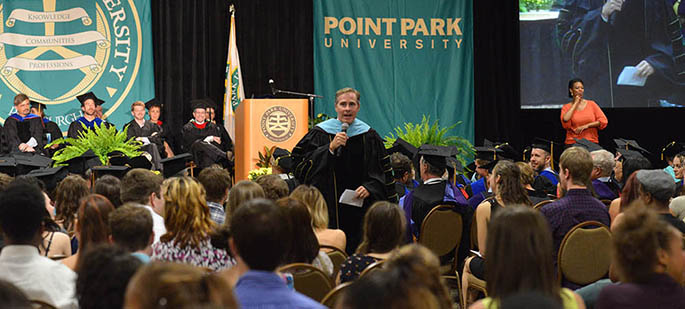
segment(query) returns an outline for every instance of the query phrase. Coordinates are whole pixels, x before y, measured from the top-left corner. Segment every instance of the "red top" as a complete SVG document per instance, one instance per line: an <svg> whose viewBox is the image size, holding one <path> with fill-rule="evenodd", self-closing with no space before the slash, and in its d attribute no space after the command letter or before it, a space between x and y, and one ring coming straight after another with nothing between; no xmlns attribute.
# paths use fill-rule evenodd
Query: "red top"
<svg viewBox="0 0 685 309"><path fill-rule="evenodd" d="M192 123L199 129L204 129L206 126L207 122L201 123L203 124L198 124L197 122L193 121Z"/></svg>
<svg viewBox="0 0 685 309"><path fill-rule="evenodd" d="M563 115L571 108L572 103L565 104L562 108L560 120L563 127L566 131L566 135L565 144L575 144L576 142L573 138L580 139L584 138L595 143L599 143L598 138L598 129L601 130L605 128L608 124L608 120L598 105L593 100L586 100L586 106L582 110L578 109L575 110L570 120L566 122L563 121ZM598 120L601 126L585 129L579 134L574 133L574 129L580 126L590 123Z"/></svg>

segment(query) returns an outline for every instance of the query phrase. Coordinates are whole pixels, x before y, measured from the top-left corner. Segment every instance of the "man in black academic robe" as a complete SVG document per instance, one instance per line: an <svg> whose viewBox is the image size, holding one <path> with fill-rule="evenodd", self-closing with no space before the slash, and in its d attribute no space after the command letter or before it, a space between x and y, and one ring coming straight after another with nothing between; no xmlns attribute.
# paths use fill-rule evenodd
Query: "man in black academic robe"
<svg viewBox="0 0 685 309"><path fill-rule="evenodd" d="M48 108L45 104L33 101L30 101L31 109L31 113L40 116L44 130L44 140L46 145L56 140L63 138L63 134L61 130L57 124L49 119L45 117L45 110ZM64 145L54 145L46 149L44 149L44 153L50 157L58 150L64 147Z"/></svg>
<svg viewBox="0 0 685 309"><path fill-rule="evenodd" d="M9 116L5 122L4 132L6 136L9 150L9 152L25 152L38 154L43 152L43 147L45 144L43 133L43 126L40 116L30 113L30 99L24 94L20 93L14 97L14 105L17 112Z"/></svg>
<svg viewBox="0 0 685 309"><path fill-rule="evenodd" d="M168 125L168 123L161 122L160 117L162 108L162 104L155 98L154 98L145 103L145 107L147 108L150 122L157 125L161 128L161 136L163 143L163 147L160 151L162 158L169 158L174 156L174 149L176 149L175 137Z"/></svg>
<svg viewBox="0 0 685 309"><path fill-rule="evenodd" d="M318 124L302 138L292 152L295 169L294 174L300 183L313 185L321 191L327 203L329 216L329 227L342 229L347 237L347 253L353 253L360 241L363 217L367 210L374 202L386 200L396 203L397 197L393 187L392 168L381 137L368 125L355 117L360 108L359 92L351 88L340 89L336 94L335 109L338 115L337 119L331 119ZM363 200L361 207L338 203L340 197L345 190L353 190L356 197ZM346 132L340 131L343 123L350 125Z"/></svg>
<svg viewBox="0 0 685 309"><path fill-rule="evenodd" d="M145 115L145 107L144 103L140 101L135 101L131 107L131 114L135 118L124 126L127 133L127 139L133 138L143 143L141 150L148 152L152 157L152 161L153 165L157 170L161 169L161 152L164 148L163 141L161 135L161 128L156 124L144 119Z"/></svg>
<svg viewBox="0 0 685 309"><path fill-rule="evenodd" d="M207 98L203 99L207 102L206 113L207 111L207 116L210 122L214 123L218 128L220 133L220 137L223 142L220 146L221 150L228 152L232 155L234 150L233 142L226 129L220 122L216 122L215 118L216 114L215 115L216 109L216 105L211 98Z"/></svg>
<svg viewBox="0 0 685 309"><path fill-rule="evenodd" d="M222 150L222 144L227 141L221 139L221 133L218 127L214 123L207 121L205 108L207 104L205 100L194 100L191 103L193 111L193 119L182 128L182 150L192 154L196 163L200 169L205 168L216 163L221 165L226 168L232 168L233 164L228 158L226 151Z"/></svg>
<svg viewBox="0 0 685 309"><path fill-rule="evenodd" d="M69 127L67 136L70 138L78 138L81 132L89 129L94 130L95 126L101 126L104 122L102 119L97 117L95 109L97 105L102 105L104 101L96 97L92 91L78 96L77 98L81 104L81 108L83 115L72 122ZM84 129L84 124L86 128Z"/></svg>

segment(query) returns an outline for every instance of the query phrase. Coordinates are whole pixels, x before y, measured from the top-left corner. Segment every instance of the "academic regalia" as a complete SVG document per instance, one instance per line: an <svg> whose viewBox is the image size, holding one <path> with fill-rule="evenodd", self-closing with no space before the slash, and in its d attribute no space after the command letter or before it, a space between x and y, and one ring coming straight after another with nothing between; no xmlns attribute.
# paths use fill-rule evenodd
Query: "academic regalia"
<svg viewBox="0 0 685 309"><path fill-rule="evenodd" d="M374 202L385 200L396 202L397 198L393 188L392 168L381 138L378 133L361 120L357 119L350 125L347 131L348 139L346 145L340 149L340 156L336 156L329 151L329 145L335 134L341 131L342 123L336 119L331 119L318 124L302 138L292 152L295 177L303 184L309 184L318 188L324 197L328 206L329 216L329 227L343 230L347 236L347 253L353 253L361 239L361 230L363 218L366 211ZM371 195L364 199L362 207L346 205L339 205L338 200L345 189L355 190L360 186L364 186Z"/></svg>
<svg viewBox="0 0 685 309"><path fill-rule="evenodd" d="M468 199L468 203L471 208L475 211L480 204L486 199L494 195L493 194L492 192L490 192L484 191L477 194L475 194Z"/></svg>
<svg viewBox="0 0 685 309"><path fill-rule="evenodd" d="M421 184L417 181L413 179L411 179L411 183L412 182L411 186L408 186L396 180L395 181L394 185L395 191L400 198L404 196L408 193L412 191Z"/></svg>
<svg viewBox="0 0 685 309"><path fill-rule="evenodd" d="M618 185L609 179L610 180L606 182L596 179L591 181L594 188L594 190L598 197L598 199L607 199L612 200L619 197L620 189Z"/></svg>
<svg viewBox="0 0 685 309"><path fill-rule="evenodd" d="M221 146L225 141L219 144L213 141L208 143L203 140L209 136L220 137L221 133L216 125L210 122L206 122L200 125L196 124L194 120L184 125L181 132L183 142L182 151L187 152L192 154L199 168L205 168L213 164L218 163L225 167L232 167L232 163L228 159L225 151L222 150Z"/></svg>
<svg viewBox="0 0 685 309"><path fill-rule="evenodd" d="M156 170L161 170L161 159L164 149L163 140L161 134L161 129L158 125L146 120L144 122L142 128L135 119L123 126L127 131L127 139L143 137L148 138L150 143L142 146L141 150L145 151L151 154L152 158L152 162Z"/></svg>
<svg viewBox="0 0 685 309"><path fill-rule="evenodd" d="M557 173L550 169L546 169L541 172L540 173L538 177L541 176L545 177L550 180L551 183L555 186L557 185L559 181L559 177Z"/></svg>
<svg viewBox="0 0 685 309"><path fill-rule="evenodd" d="M485 183L485 178L483 177L474 182L471 183L471 186L472 196L478 195L483 192L486 192L487 190Z"/></svg>
<svg viewBox="0 0 685 309"><path fill-rule="evenodd" d="M543 192L546 194L556 196L557 185L554 184L548 177L542 176L538 175L540 176L535 177L532 186L536 191Z"/></svg>
<svg viewBox="0 0 685 309"><path fill-rule="evenodd" d="M72 122L69 127L67 136L70 138L78 138L81 132L88 129L95 130L95 126L100 126L105 122L99 118L95 118L91 121L88 121L83 115ZM83 128L83 125L85 125L86 129Z"/></svg>
<svg viewBox="0 0 685 309"><path fill-rule="evenodd" d="M23 117L15 113L9 116L5 122L4 133L6 136L9 149L9 152L19 152L18 146L22 143L27 143L31 138L35 139L37 145L33 147L37 153L42 153L45 143L43 135L43 126L40 116L33 114L29 114Z"/></svg>

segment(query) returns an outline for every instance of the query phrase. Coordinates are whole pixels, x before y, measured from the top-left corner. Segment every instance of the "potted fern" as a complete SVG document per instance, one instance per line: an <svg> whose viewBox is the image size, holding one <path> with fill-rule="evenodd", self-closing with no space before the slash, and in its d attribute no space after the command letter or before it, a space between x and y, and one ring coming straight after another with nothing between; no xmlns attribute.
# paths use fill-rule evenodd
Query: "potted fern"
<svg viewBox="0 0 685 309"><path fill-rule="evenodd" d="M103 165L109 165L109 153L117 151L130 158L142 155L143 153L140 149L142 143L132 138L127 140L127 127L122 131L117 131L114 126L95 126L93 130L88 129L85 125L81 124L85 130L81 131L78 138L64 138L53 141L44 147L47 148L53 145L60 145L65 143L66 147L59 150L54 154L52 158L55 162L55 166L65 165L63 163L69 160L80 156L89 150L93 151Z"/></svg>
<svg viewBox="0 0 685 309"><path fill-rule="evenodd" d="M453 130L456 126L461 124L461 121L453 124L447 127L441 127L436 119L431 125L430 120L430 116L423 115L421 123L417 124L411 123L404 123L404 126L399 126L394 129L395 133L390 133L385 138L385 147L390 148L397 138L401 138L414 146L418 148L423 144L428 144L442 146L454 146L458 149L459 153L456 158L463 166L467 166L474 156L475 152L474 148L470 141L462 137L454 135L448 135L449 131Z"/></svg>

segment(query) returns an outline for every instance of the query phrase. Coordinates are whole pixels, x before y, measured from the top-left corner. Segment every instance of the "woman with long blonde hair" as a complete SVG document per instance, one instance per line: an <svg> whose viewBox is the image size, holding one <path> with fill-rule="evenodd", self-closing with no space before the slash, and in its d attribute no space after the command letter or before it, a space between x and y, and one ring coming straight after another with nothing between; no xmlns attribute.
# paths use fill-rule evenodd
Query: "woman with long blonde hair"
<svg viewBox="0 0 685 309"><path fill-rule="evenodd" d="M290 196L291 197L298 200L304 204L309 211L312 221L312 226L320 245L324 245L333 246L344 251L346 247L346 235L342 230L336 229L329 229L329 223L328 208L325 200L322 194L316 187L308 185L300 185L294 189Z"/></svg>
<svg viewBox="0 0 685 309"><path fill-rule="evenodd" d="M160 237L160 242L153 244L152 260L156 260L185 263L208 268L214 271L231 266L233 262L225 250L216 248L210 243L210 234L215 225L211 219L206 200L206 193L201 184L191 177L184 176L170 179L166 182L162 189L165 202L164 218L167 232Z"/></svg>

